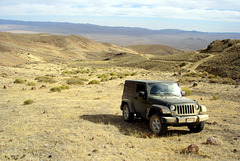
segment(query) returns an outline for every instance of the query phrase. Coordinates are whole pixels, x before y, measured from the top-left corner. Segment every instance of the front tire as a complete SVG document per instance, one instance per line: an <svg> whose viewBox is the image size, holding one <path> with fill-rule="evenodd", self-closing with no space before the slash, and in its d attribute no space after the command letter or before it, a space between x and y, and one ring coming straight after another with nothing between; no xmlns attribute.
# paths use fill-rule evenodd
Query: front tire
<svg viewBox="0 0 240 161"><path fill-rule="evenodd" d="M154 114L151 116L150 123L150 128L153 133L158 136L161 135L166 135L167 133L167 126L163 124L162 124L161 120L161 116L158 114Z"/></svg>
<svg viewBox="0 0 240 161"><path fill-rule="evenodd" d="M125 104L123 107L122 113L124 121L128 122L132 122L134 119L134 114L131 112L130 111L128 104Z"/></svg>
<svg viewBox="0 0 240 161"><path fill-rule="evenodd" d="M204 129L205 123L206 122L202 122L200 123L196 125L193 124L189 125L188 126L188 127L190 131L195 133L200 132Z"/></svg>

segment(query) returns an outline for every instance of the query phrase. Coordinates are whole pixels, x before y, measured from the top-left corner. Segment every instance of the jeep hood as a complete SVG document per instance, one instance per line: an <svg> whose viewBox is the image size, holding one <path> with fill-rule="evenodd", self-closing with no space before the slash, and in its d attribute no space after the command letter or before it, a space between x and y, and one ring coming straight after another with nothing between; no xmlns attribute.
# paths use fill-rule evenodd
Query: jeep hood
<svg viewBox="0 0 240 161"><path fill-rule="evenodd" d="M154 103L166 106L166 105L179 104L192 103L192 104L194 103L195 105L196 102L190 99L184 97L180 97L166 96L150 96L148 100L153 103Z"/></svg>

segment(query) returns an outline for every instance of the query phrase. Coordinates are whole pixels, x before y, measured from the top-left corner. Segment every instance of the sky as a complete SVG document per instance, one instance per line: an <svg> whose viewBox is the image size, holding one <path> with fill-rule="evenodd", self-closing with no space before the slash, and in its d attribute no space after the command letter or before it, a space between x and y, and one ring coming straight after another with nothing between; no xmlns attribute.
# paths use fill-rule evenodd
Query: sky
<svg viewBox="0 0 240 161"><path fill-rule="evenodd" d="M240 0L0 0L0 19L31 21L71 22L69 23L86 23L104 26L116 26L135 27L139 27L157 30L166 29L178 29L190 31L215 32L240 32Z"/></svg>

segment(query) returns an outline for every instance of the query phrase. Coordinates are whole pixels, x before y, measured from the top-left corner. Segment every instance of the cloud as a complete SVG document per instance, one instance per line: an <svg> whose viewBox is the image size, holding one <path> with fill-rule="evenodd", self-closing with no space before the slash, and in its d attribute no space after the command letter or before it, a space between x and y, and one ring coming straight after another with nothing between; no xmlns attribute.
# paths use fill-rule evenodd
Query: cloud
<svg viewBox="0 0 240 161"><path fill-rule="evenodd" d="M167 18L174 19L183 19L200 20L223 21L236 22L240 22L240 9L239 11L240 1L238 0L204 0L200 1L196 0L181 1L177 0L133 0L116 0L112 1L106 0L100 0L96 1L88 0L40 0L12 0L10 1L4 1L0 2L0 16L29 15L61 15L96 16L109 16L142 17Z"/></svg>

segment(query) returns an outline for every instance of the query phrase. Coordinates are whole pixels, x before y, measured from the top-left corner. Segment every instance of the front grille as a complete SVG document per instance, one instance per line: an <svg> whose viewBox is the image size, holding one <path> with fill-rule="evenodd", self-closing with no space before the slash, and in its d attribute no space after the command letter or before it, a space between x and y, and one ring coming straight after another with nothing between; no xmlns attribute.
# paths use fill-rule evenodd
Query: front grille
<svg viewBox="0 0 240 161"><path fill-rule="evenodd" d="M179 115L194 114L195 110L195 105L191 104L188 104L184 105L176 105L177 112Z"/></svg>

